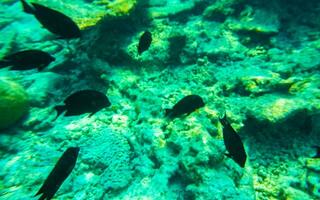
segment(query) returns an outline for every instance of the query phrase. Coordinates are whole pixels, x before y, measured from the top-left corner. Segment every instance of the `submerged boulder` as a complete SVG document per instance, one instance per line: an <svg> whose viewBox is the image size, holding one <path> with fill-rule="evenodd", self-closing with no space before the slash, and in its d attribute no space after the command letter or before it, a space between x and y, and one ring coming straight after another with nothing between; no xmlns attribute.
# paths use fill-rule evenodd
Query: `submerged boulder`
<svg viewBox="0 0 320 200"><path fill-rule="evenodd" d="M4 78L0 78L0 129L3 129L8 127L12 125L18 120L27 112L28 108L28 98L27 94L23 88L22 86L11 80Z"/></svg>

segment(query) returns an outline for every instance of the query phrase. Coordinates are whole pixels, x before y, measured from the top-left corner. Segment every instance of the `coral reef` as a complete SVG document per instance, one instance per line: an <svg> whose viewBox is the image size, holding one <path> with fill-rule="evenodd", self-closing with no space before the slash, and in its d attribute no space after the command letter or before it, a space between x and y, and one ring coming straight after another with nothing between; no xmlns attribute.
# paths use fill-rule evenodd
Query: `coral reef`
<svg viewBox="0 0 320 200"><path fill-rule="evenodd" d="M0 17L0 57L24 49L41 49L53 55L57 59L43 71L11 71L6 68L0 70L0 76L10 77L14 82L0 78L0 105L0 127L12 124L14 128L2 130L0 136L0 166L0 199L32 199L56 161L64 150L72 146L80 146L80 151L77 163L74 169L55 195L55 199L151 199L155 200L172 199L202 200L243 199L247 200L310 199L320 199L319 187L319 159L313 158L320 143L320 62L319 1L287 0L255 1L241 0L147 0L113 0L31 0L60 11L73 18L82 29L82 39L66 41L54 38L32 17L23 12L19 1L0 1ZM75 116L57 116L54 106L61 104L67 96L81 89L95 89L107 95L112 105L92 115L86 114ZM244 168L239 167L234 161L226 156L220 119L225 113L228 117L228 121L241 138L248 157ZM169 120L165 116L165 109L170 108L183 97L191 94L202 96L205 106L188 115ZM139 55L137 47L141 34L148 30L152 36L152 42L149 49ZM9 113L20 116L8 123ZM11 124L24 115L19 123Z"/></svg>
<svg viewBox="0 0 320 200"><path fill-rule="evenodd" d="M95 176L99 176L100 178L99 184L101 184L105 190L117 190L121 189L129 184L131 177L130 154L130 147L125 137L118 133L114 133L110 130L106 129L98 132L89 142L84 143L83 157L83 161L86 165L91 166L88 170L90 170Z"/></svg>

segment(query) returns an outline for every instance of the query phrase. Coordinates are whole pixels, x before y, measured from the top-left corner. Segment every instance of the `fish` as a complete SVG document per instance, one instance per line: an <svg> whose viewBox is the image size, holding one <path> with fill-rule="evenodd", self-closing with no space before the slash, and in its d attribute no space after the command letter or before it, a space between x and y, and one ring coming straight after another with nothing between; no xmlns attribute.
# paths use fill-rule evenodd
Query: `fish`
<svg viewBox="0 0 320 200"><path fill-rule="evenodd" d="M67 112L63 115L65 116L69 116L80 115L86 113L90 113L90 117L96 113L97 112L106 107L109 107L111 104L109 100L106 95L100 92L93 90L81 90L72 94L64 100L64 105L59 105L54 107L57 112L57 117L62 113L65 111Z"/></svg>
<svg viewBox="0 0 320 200"><path fill-rule="evenodd" d="M152 40L152 36L150 32L149 31L145 31L142 35L139 40L138 49L138 54L141 55L144 51L148 50L151 44Z"/></svg>
<svg viewBox="0 0 320 200"><path fill-rule="evenodd" d="M229 152L225 155L235 161L240 167L244 168L245 166L247 155L244 146L240 137L227 120L227 116L225 113L224 117L219 119L220 122L223 126L223 138L226 149Z"/></svg>
<svg viewBox="0 0 320 200"><path fill-rule="evenodd" d="M313 146L313 148L315 148L317 152L316 151L316 155L311 158L320 158L320 146Z"/></svg>
<svg viewBox="0 0 320 200"><path fill-rule="evenodd" d="M26 50L18 52L8 55L4 57L0 61L0 68L11 66L10 70L27 70L31 69L36 68L40 71L42 70L52 62L56 59L49 54L49 53L39 50L32 49L30 50Z"/></svg>
<svg viewBox="0 0 320 200"><path fill-rule="evenodd" d="M199 108L206 106L202 99L199 95L188 95L183 98L174 105L173 108L165 110L165 116L170 118L172 119L182 115L188 115Z"/></svg>
<svg viewBox="0 0 320 200"><path fill-rule="evenodd" d="M49 200L53 197L67 177L69 176L75 166L80 149L79 147L69 147L63 154L59 159L58 161L52 170L39 190L36 194L35 196L41 195L39 199L39 200L43 200L45 199Z"/></svg>
<svg viewBox="0 0 320 200"><path fill-rule="evenodd" d="M43 27L50 31L52 33L60 36L61 39L65 39L78 38L81 36L81 32L79 28L75 22L69 17L62 13L52 9L36 3L31 3L31 5L30 5L24 0L20 0L22 4L24 12L34 15L39 22L43 25Z"/></svg>

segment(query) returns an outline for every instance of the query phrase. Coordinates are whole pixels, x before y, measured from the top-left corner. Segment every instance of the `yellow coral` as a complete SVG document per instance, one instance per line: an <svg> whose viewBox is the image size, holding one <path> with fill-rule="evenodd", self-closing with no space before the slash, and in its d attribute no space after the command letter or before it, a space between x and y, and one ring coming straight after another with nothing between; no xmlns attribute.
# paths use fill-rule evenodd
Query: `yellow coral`
<svg viewBox="0 0 320 200"><path fill-rule="evenodd" d="M75 21L81 30L85 29L89 27L91 27L97 24L97 22L101 20L106 14L107 13L101 12L97 13L95 14L97 15L84 17L83 18L79 18L75 19Z"/></svg>
<svg viewBox="0 0 320 200"><path fill-rule="evenodd" d="M74 4L72 0L58 1L60 0L33 0L32 2L41 4L49 7L60 12L61 12L70 17L74 20L81 30L95 25L105 16L121 16L130 14L136 6L137 2L136 0L118 0L114 1L106 0L96 0L91 3L78 4Z"/></svg>
<svg viewBox="0 0 320 200"><path fill-rule="evenodd" d="M263 113L265 113L267 119L272 122L275 122L280 119L283 119L294 105L296 104L296 102L292 100L283 98L281 98L277 100L268 105L263 111Z"/></svg>
<svg viewBox="0 0 320 200"><path fill-rule="evenodd" d="M98 0L94 2L94 3L98 5L102 5L108 8L109 13L106 13L114 16L121 16L130 14L130 13L135 7L137 3L137 1L135 0L117 0L113 2L111 2L108 0Z"/></svg>
<svg viewBox="0 0 320 200"><path fill-rule="evenodd" d="M306 88L310 85L310 80L304 80L297 82L293 84L292 85L289 89L289 92L292 94L299 92L300 92Z"/></svg>
<svg viewBox="0 0 320 200"><path fill-rule="evenodd" d="M128 15L135 7L137 2L135 1L137 0L117 0L117 1L110 3L107 7L112 10L115 16L117 16Z"/></svg>

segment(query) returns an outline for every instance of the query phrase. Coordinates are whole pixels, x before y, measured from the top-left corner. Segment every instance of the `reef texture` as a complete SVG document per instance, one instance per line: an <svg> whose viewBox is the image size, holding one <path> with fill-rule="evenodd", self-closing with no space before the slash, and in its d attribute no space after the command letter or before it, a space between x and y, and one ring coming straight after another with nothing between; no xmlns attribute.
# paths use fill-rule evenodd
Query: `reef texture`
<svg viewBox="0 0 320 200"><path fill-rule="evenodd" d="M109 1L99 0L88 1L76 0L34 1L56 9L72 17L83 30L81 39L67 41L57 40L30 15L23 13L20 2L8 0L0 3L0 57L23 49L34 48L41 49L55 56L56 60L43 71L10 71L6 68L0 70L0 77L10 77L23 86L26 92L17 86L0 81L0 107L3 103L2 89L13 101L0 108L0 127L6 127L14 121L16 126L0 131L0 199L32 199L46 177L63 151L71 146L80 146L80 154L74 170L55 195L55 199L143 199L162 200L166 199L205 200L239 199L244 200L311 200L320 199L320 159L312 158L316 152L315 146L320 146L320 30L320 2L316 0L273 0L269 1L255 0L172 0ZM53 107L59 104L74 91L90 88L104 92L113 104L90 117L86 114L78 116L67 117L61 116L55 120L56 113ZM226 113L231 124L241 137L248 156L245 168L241 168L231 159L225 156L226 151L222 136L222 127L218 119ZM194 93L202 97L206 106L187 116L170 120L164 118L164 110L171 107L183 97ZM148 50L139 55L137 48L140 36L147 30L152 33L152 43ZM24 100L27 92L30 99L29 114L16 123L26 109ZM9 109L11 114L17 112L13 120L3 119L2 109Z"/></svg>

